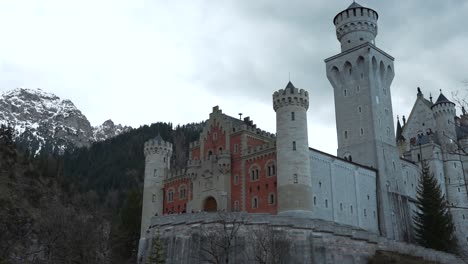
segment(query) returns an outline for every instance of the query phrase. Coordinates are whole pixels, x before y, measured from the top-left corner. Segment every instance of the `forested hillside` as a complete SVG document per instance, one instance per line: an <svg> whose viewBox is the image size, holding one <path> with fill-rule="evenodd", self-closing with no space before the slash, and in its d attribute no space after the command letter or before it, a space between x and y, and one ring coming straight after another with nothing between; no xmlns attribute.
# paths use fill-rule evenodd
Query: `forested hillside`
<svg viewBox="0 0 468 264"><path fill-rule="evenodd" d="M173 128L171 123L157 123L150 126L143 126L102 142L94 143L90 147L66 151L64 155L51 154L43 151L37 156L33 157L20 151L13 141L11 129L1 128L0 140L0 263L135 263L138 246L144 166L143 143L158 134L174 144L173 168L183 168L188 157L188 143L197 139L202 128L201 124L190 124Z"/></svg>

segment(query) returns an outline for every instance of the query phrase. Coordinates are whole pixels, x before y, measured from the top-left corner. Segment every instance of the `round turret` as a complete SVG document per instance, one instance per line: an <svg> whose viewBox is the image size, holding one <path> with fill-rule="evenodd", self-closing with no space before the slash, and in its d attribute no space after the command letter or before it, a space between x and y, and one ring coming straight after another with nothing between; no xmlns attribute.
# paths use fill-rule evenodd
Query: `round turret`
<svg viewBox="0 0 468 264"><path fill-rule="evenodd" d="M293 84L289 81L285 89L281 89L273 94L273 107L276 112L280 107L287 106L301 106L307 110L309 106L309 101L308 92L302 89L295 88Z"/></svg>
<svg viewBox="0 0 468 264"><path fill-rule="evenodd" d="M162 215L163 211L163 200L164 194L163 187L164 183L163 182L169 171L170 165L170 160L172 153L172 144L163 140L159 134L158 136L145 142L144 147L144 153L146 158L145 163L144 185L143 196L142 214L141 233L141 237L145 237L148 228L150 224L151 217L158 215Z"/></svg>
<svg viewBox="0 0 468 264"><path fill-rule="evenodd" d="M443 149L447 150L449 148L455 144L452 142L457 140L456 133L455 120L456 112L454 103L450 101L441 93L439 97L435 103L431 107L434 117L436 121L437 131L437 135L439 142Z"/></svg>
<svg viewBox="0 0 468 264"><path fill-rule="evenodd" d="M310 164L307 127L307 111L309 104L308 93L304 90L295 88L290 81L285 88L278 91L273 94L273 106L276 113L277 140L276 138L277 162L278 213L283 215L310 216L312 209L312 191L310 169Z"/></svg>
<svg viewBox="0 0 468 264"><path fill-rule="evenodd" d="M364 43L368 42L373 44L378 31L377 23L378 17L378 13L372 9L365 7L353 2L348 8L337 14L333 20L336 30L337 39L341 42L341 48L342 52Z"/></svg>

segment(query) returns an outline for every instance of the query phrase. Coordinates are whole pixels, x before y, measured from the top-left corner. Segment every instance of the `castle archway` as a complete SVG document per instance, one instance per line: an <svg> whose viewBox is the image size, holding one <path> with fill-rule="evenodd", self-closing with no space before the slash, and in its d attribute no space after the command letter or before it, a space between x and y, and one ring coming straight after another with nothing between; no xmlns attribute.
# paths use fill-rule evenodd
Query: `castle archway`
<svg viewBox="0 0 468 264"><path fill-rule="evenodd" d="M217 203L215 198L211 196L210 196L205 199L203 207L203 210L207 212L216 212L217 210Z"/></svg>

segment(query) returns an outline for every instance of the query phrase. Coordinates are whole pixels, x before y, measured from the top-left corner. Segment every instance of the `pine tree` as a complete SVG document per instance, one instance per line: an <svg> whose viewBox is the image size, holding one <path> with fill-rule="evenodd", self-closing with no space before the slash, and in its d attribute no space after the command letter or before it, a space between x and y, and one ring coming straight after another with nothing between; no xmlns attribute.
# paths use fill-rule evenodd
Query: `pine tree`
<svg viewBox="0 0 468 264"><path fill-rule="evenodd" d="M157 230L156 234L152 241L152 243L150 255L148 259L150 264L164 264L165 262L164 249L163 242L160 237L159 230Z"/></svg>
<svg viewBox="0 0 468 264"><path fill-rule="evenodd" d="M442 194L440 186L434 176L431 172L427 162L423 161L422 166L422 173L417 190L417 209L413 218L415 225L415 240L422 246L448 252L456 252L456 241L454 235L454 226L451 215L448 209L447 202L443 194Z"/></svg>

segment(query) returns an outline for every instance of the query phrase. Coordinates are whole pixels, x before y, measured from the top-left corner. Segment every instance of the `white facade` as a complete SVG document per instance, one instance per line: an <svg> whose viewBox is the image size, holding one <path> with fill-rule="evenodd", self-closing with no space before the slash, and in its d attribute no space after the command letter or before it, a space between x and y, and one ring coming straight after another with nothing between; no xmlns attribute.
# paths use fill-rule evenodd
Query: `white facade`
<svg viewBox="0 0 468 264"><path fill-rule="evenodd" d="M312 149L309 152L310 161L313 198L313 213L311 217L359 227L372 232L379 233L377 209L377 191L376 187L377 171Z"/></svg>

